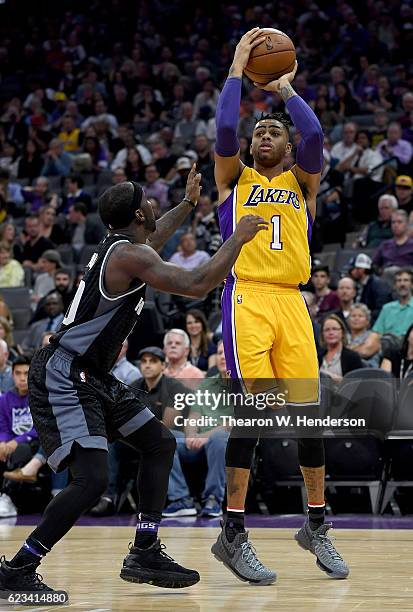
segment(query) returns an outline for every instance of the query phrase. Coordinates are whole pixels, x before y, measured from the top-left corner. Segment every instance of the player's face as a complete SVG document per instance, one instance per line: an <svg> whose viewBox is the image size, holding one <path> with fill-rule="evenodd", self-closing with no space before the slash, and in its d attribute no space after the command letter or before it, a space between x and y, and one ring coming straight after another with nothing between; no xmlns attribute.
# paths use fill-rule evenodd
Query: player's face
<svg viewBox="0 0 413 612"><path fill-rule="evenodd" d="M271 167L276 165L281 162L284 158L291 150L291 145L288 141L288 134L283 124L275 120L263 120L258 123L255 128L253 134L251 148L251 153L255 162L265 167Z"/></svg>

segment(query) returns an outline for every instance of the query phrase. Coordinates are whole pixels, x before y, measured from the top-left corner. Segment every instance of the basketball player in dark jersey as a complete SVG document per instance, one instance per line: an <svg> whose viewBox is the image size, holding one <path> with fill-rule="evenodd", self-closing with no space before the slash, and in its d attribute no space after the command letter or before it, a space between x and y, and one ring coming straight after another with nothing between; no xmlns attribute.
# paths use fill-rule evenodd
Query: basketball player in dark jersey
<svg viewBox="0 0 413 612"><path fill-rule="evenodd" d="M199 581L199 573L181 566L164 553L157 534L166 497L169 475L176 444L173 435L152 413L144 396L124 385L109 374L124 341L137 322L144 303L145 285L149 284L156 289L191 297L202 297L219 284L229 272L245 243L268 226L261 217L250 215L242 219L233 235L209 261L192 272L163 261L156 252L169 238L195 205L199 196L201 175L193 168L188 178L186 198L156 223L152 208L139 184L128 181L111 187L99 199L99 213L109 232L90 259L83 279L60 327L48 346L38 351L33 360L29 375L30 406L35 426L51 467L57 472L69 466L72 478L69 485L50 502L40 523L11 561L0 560L0 593L3 597L12 591L52 591L35 571L41 560L103 492L107 484L107 441L120 437L141 453L141 461L138 479L139 503L135 541L123 563L121 578L131 582L178 588L192 585Z"/></svg>

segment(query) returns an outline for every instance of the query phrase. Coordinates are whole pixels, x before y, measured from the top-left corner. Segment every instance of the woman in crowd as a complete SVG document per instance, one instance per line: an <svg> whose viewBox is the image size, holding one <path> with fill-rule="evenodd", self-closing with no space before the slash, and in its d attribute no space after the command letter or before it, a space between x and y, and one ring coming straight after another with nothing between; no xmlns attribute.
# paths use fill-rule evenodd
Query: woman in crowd
<svg viewBox="0 0 413 612"><path fill-rule="evenodd" d="M408 329L403 340L401 349L397 350L393 348L389 348L388 350L383 352L382 360L380 367L384 370L393 374L397 378L402 379L413 376L413 323Z"/></svg>
<svg viewBox="0 0 413 612"><path fill-rule="evenodd" d="M209 338L209 332L206 318L203 312L197 309L190 309L186 315L186 330L190 338L190 352L188 358L192 365L197 366L201 371L206 371L210 368L216 365L216 346Z"/></svg>
<svg viewBox="0 0 413 612"><path fill-rule="evenodd" d="M37 143L32 139L28 139L23 153L17 161L17 178L22 179L29 179L30 184L36 177L40 176L44 164L44 160L40 152Z"/></svg>
<svg viewBox="0 0 413 612"><path fill-rule="evenodd" d="M20 252L16 244L16 240L17 234L15 225L9 221L5 221L0 227L0 242L6 242L13 250L13 257L16 258L16 254Z"/></svg>
<svg viewBox="0 0 413 612"><path fill-rule="evenodd" d="M353 350L346 347L347 343L346 329L343 321L336 314L332 314L326 316L321 325L320 336L320 343L323 349L320 358L320 372L330 377L335 384L340 383L344 375L351 371L364 367L363 363L359 354Z"/></svg>
<svg viewBox="0 0 413 612"><path fill-rule="evenodd" d="M125 169L125 173L128 179L133 181L140 182L145 179L144 172L144 165L140 154L136 147L130 147L127 152L127 155Z"/></svg>
<svg viewBox="0 0 413 612"><path fill-rule="evenodd" d="M9 354L9 361L13 362L19 355L24 354L20 346L15 344L12 331L12 321L5 316L0 316L0 339L5 340L8 346ZM5 303L0 301L0 306Z"/></svg>
<svg viewBox="0 0 413 612"><path fill-rule="evenodd" d="M333 106L333 110L342 118L347 117L358 114L360 110L359 105L355 98L352 95L349 86L344 82L340 82L335 85L336 100Z"/></svg>
<svg viewBox="0 0 413 612"><path fill-rule="evenodd" d="M351 306L347 323L350 330L347 337L348 343L346 347L358 353L362 359L364 364L369 367L379 367L379 355L381 347L377 334L372 333L370 329L371 312L365 304L358 303Z"/></svg>
<svg viewBox="0 0 413 612"><path fill-rule="evenodd" d="M17 260L13 258L13 251L8 242L0 242L0 288L22 287L24 284L24 271L22 265Z"/></svg>
<svg viewBox="0 0 413 612"><path fill-rule="evenodd" d="M63 244L69 242L69 239L65 232L60 225L56 224L56 209L52 206L44 205L39 210L39 217L40 235L52 241L56 245Z"/></svg>

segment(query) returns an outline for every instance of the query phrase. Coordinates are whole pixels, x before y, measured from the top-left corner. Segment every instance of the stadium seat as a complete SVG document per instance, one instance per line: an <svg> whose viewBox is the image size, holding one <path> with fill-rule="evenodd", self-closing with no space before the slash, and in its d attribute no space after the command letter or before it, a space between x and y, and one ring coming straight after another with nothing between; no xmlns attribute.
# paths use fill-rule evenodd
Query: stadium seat
<svg viewBox="0 0 413 612"><path fill-rule="evenodd" d="M15 288L0 288L0 294L4 300L11 310L29 308L30 310L30 293L27 287L17 287Z"/></svg>
<svg viewBox="0 0 413 612"><path fill-rule="evenodd" d="M85 245L81 251L79 257L79 266L84 267L88 264L94 252L96 252L97 246L98 245Z"/></svg>
<svg viewBox="0 0 413 612"><path fill-rule="evenodd" d="M73 247L69 244L58 245L57 250L61 257L61 259L64 265L72 265L74 261L74 254Z"/></svg>
<svg viewBox="0 0 413 612"><path fill-rule="evenodd" d="M28 327L32 314L31 310L28 308L18 308L12 310L13 321L14 325L14 330L24 330Z"/></svg>

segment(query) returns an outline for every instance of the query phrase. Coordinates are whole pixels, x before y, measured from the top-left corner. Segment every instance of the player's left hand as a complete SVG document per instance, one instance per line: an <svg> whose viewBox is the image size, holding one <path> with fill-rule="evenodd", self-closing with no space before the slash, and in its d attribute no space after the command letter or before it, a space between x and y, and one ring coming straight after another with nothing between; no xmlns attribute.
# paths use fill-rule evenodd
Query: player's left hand
<svg viewBox="0 0 413 612"><path fill-rule="evenodd" d="M254 82L254 85L258 88L263 90L268 91L279 93L283 84L287 83L291 83L294 79L298 68L298 63L296 60L295 64L294 69L290 72L271 82L266 85L259 84Z"/></svg>
<svg viewBox="0 0 413 612"><path fill-rule="evenodd" d="M201 173L197 173L196 164L194 163L188 175L186 187L185 196L193 202L197 203L199 199L201 193L202 187L200 184L202 177Z"/></svg>

